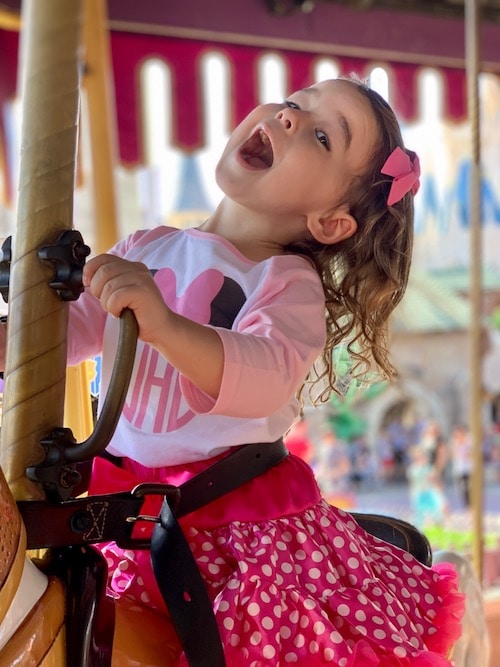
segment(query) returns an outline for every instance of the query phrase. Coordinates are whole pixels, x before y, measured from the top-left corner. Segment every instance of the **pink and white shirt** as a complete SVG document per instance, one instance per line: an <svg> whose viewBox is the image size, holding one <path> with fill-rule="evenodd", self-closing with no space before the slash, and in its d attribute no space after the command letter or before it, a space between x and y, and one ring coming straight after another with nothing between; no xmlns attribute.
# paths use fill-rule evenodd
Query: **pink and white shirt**
<svg viewBox="0 0 500 667"><path fill-rule="evenodd" d="M319 275L305 258L295 255L279 255L257 263L246 258L230 243L217 235L195 229L181 230L165 227L136 232L117 244L110 252L133 261L144 262L152 272L166 302L171 309L197 322L211 326L218 332L223 345L225 361L220 393L216 401L197 389L150 346L139 340L131 382L121 418L108 449L112 455L129 457L146 466L153 467L172 465L206 459L242 443L273 441L285 432L300 412L295 393L325 345L326 330L324 294ZM68 337L68 363L74 364L102 353L101 397L106 394L114 359L120 322L105 313L96 299L85 291L77 302L71 303Z"/></svg>

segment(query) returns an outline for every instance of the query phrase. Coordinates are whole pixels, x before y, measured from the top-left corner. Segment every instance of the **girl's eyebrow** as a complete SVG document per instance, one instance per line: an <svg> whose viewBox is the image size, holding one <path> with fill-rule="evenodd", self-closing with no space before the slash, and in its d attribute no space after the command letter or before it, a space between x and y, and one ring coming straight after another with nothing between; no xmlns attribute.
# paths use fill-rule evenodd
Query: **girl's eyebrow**
<svg viewBox="0 0 500 667"><path fill-rule="evenodd" d="M339 112L337 112L336 115L343 134L346 149L348 149L351 143L352 139L352 132L349 124L345 116ZM303 88L298 92L303 92L309 94L314 94L318 95L319 93L316 88L309 87L307 88Z"/></svg>

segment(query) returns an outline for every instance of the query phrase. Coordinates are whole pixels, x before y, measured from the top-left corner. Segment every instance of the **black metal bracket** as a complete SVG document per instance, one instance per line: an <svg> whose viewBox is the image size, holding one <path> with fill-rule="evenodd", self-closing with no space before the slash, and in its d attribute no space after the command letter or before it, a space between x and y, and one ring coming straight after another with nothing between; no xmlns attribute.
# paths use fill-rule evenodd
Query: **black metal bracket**
<svg viewBox="0 0 500 667"><path fill-rule="evenodd" d="M46 452L45 458L40 465L26 467L26 476L32 481L42 484L49 499L54 501L67 500L71 497L72 491L81 482L81 474L76 468L76 464L68 458L67 453L76 442L71 429L63 427L57 427L40 441Z"/></svg>
<svg viewBox="0 0 500 667"><path fill-rule="evenodd" d="M83 241L82 235L77 230L65 230L60 235L55 244L41 247L38 252L39 259L50 263L55 272L49 284L58 294L63 301L77 300L83 290L82 275L86 257L90 254L91 250ZM9 235L1 246L0 259L0 293L3 299L7 304L8 300L12 254L11 245L12 241Z"/></svg>
<svg viewBox="0 0 500 667"><path fill-rule="evenodd" d="M86 257L91 253L90 248L83 241L81 234L75 230L65 230L59 237L56 244L40 247L38 254L39 258L52 264L54 269L54 275L49 284L58 294L63 301L77 300L83 290L82 275Z"/></svg>

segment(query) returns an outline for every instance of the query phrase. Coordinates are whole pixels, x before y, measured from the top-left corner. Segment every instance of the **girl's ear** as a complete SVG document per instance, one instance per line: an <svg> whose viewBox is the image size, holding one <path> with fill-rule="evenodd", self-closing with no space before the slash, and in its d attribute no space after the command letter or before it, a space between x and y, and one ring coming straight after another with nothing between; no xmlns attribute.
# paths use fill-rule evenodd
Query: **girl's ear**
<svg viewBox="0 0 500 667"><path fill-rule="evenodd" d="M307 227L315 240L326 245L337 243L350 237L357 231L357 223L353 216L343 209L337 209L336 211L319 216L310 216L307 221Z"/></svg>

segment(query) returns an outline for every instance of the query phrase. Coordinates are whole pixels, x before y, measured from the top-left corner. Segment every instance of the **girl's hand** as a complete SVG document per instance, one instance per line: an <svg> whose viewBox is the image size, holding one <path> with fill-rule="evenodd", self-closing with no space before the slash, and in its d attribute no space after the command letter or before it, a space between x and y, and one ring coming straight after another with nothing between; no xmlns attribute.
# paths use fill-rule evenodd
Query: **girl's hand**
<svg viewBox="0 0 500 667"><path fill-rule="evenodd" d="M104 254L96 257L87 262L83 271L83 284L100 302L104 310L118 318L125 307L134 311L139 327L139 338L153 347L169 361L178 371L192 382L202 391L214 398L218 397L223 373L224 354L220 338L214 329L195 322L172 311L166 304L149 270L144 264L130 261L111 255Z"/></svg>
<svg viewBox="0 0 500 667"><path fill-rule="evenodd" d="M140 339L151 344L155 344L155 337L161 330L165 328L170 311L166 305L149 269L142 263L129 261L109 254L103 254L88 261L85 265L83 271L83 285L91 294L99 300L103 309L115 317L119 317L124 308L128 308L133 311L138 322Z"/></svg>

